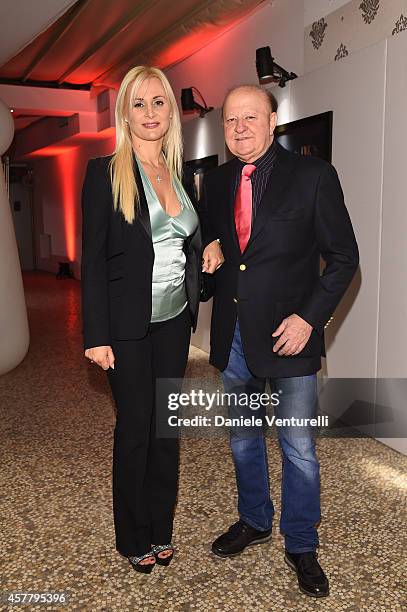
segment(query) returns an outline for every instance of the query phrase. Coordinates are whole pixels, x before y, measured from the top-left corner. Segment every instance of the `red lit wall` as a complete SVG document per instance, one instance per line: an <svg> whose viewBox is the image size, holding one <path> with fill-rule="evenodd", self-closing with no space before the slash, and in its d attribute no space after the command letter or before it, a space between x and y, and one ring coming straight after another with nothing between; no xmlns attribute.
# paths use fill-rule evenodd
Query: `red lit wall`
<svg viewBox="0 0 407 612"><path fill-rule="evenodd" d="M37 268L55 273L58 267L58 261L70 261L76 278L80 276L81 238L81 193L84 176L88 159L113 153L114 145L114 137L102 141L97 141L74 148L59 148L54 151L46 151L57 154L47 157L33 156L29 163L33 166L34 176L34 191L35 244L37 264ZM51 258L41 258L40 248L40 234L49 234L51 238Z"/></svg>

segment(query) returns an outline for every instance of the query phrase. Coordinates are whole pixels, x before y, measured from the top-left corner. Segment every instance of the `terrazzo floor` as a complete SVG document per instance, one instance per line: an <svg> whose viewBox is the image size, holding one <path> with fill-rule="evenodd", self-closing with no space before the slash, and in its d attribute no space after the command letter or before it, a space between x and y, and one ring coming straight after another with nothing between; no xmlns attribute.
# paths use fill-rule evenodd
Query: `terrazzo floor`
<svg viewBox="0 0 407 612"><path fill-rule="evenodd" d="M73 280L57 281L52 275L36 273L24 276L31 332L31 343L28 355L15 370L0 378L1 484L1 528L0 566L2 591L62 592L70 594L64 610L109 611L248 611L305 612L317 610L330 612L385 611L398 612L406 609L406 558L407 458L371 439L318 439L318 452L321 464L323 517L319 531L321 541L319 559L331 581L331 597L316 601L300 593L294 575L283 561L283 540L276 529L271 543L250 548L238 557L222 561L209 553L212 540L236 519L234 475L226 438L182 440L179 500L176 513L174 541L178 553L169 568L157 567L150 576L138 575L115 550L110 493L111 453L114 413L105 374L82 357L79 311L79 283ZM187 377L218 376L208 365L206 353L191 347ZM270 476L275 505L279 509L280 455L275 440L269 439ZM3 604L2 610L24 609ZM48 611L62 608L51 604ZM24 608L38 610L33 605Z"/></svg>

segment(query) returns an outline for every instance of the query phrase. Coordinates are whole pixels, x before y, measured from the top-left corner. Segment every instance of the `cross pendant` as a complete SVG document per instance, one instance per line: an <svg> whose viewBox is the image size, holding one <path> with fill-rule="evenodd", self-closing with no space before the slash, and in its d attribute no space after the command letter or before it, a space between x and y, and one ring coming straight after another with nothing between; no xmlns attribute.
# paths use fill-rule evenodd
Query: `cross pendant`
<svg viewBox="0 0 407 612"><path fill-rule="evenodd" d="M160 183L161 183L163 179L158 175L157 174L156 178L159 184Z"/></svg>

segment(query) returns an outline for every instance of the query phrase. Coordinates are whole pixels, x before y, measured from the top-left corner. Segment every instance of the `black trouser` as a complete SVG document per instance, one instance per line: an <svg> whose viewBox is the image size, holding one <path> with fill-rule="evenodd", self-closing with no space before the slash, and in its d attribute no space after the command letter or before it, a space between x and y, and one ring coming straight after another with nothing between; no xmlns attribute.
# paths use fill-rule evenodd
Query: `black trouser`
<svg viewBox="0 0 407 612"><path fill-rule="evenodd" d="M151 324L147 335L140 340L114 341L112 347L115 357L115 370L109 369L109 379L117 408L117 417L114 435L113 462L113 504L117 551L126 556L138 556L147 552L152 544L171 543L174 509L177 491L179 450L178 438L156 438L156 418L158 409L168 414L168 405L157 405L155 390L156 378L183 378L187 361L191 327L191 320L188 307L180 315L167 321Z"/></svg>

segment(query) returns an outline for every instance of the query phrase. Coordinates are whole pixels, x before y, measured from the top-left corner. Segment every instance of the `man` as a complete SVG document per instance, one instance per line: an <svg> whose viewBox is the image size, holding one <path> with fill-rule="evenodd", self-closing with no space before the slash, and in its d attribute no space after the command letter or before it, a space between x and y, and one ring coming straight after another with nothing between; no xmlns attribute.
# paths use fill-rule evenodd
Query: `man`
<svg viewBox="0 0 407 612"><path fill-rule="evenodd" d="M241 86L230 91L224 103L223 118L225 141L235 158L207 174L203 186L202 221L205 243L203 271L215 273L215 289L212 318L210 363L221 370L226 392L234 389L247 394L264 391L267 379L278 394L279 404L275 409L277 417L313 418L317 414L317 394L316 375L324 355L324 330L358 267L358 249L336 171L330 164L318 158L295 155L282 148L273 138L277 117L274 96L257 86ZM285 537L285 560L296 573L301 590L310 596L321 597L329 594L329 582L317 560L318 535L316 527L320 519L320 497L319 468L312 432L308 426L288 427L277 428L283 458L282 477L282 506L280 528ZM212 551L218 556L227 557L238 554L251 544L267 542L271 537L274 508L270 497L266 445L262 428L246 430L236 427L231 430L231 445L237 480L239 521L213 542ZM325 260L325 269L320 275L320 255ZM235 405L230 409L233 416L239 412Z"/></svg>

